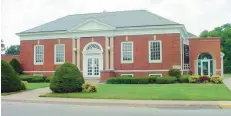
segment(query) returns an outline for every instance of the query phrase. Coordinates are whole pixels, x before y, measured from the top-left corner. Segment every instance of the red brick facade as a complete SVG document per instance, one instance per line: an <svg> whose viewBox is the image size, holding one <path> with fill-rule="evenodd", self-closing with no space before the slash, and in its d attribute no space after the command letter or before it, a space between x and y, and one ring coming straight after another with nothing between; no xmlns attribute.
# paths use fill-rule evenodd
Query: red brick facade
<svg viewBox="0 0 231 116"><path fill-rule="evenodd" d="M20 63L20 58L19 57L21 56L17 55L11 55L5 54L1 54L1 59L5 61L9 62L14 58L18 60Z"/></svg>
<svg viewBox="0 0 231 116"><path fill-rule="evenodd" d="M114 55L114 65L113 70L105 70L105 66L106 62L105 57L105 37L90 37L80 38L80 70L83 71L83 57L82 52L84 48L88 43L93 42L100 44L103 49L103 69L101 72L101 80L104 81L108 79L109 77L118 76L121 74L133 74L136 76L147 76L150 74L161 74L166 77L167 71L174 66L182 66L181 62L181 58L184 54L181 54L181 45L183 45L183 41L181 44L181 37L179 33L174 33L170 34L156 34L155 40L162 40L162 63L149 63L149 41L154 40L154 35L131 35L127 36L114 36ZM65 38L61 38L59 39L54 39L32 40L21 40L21 48L20 61L25 72L29 74L43 74L49 76L54 72L57 66L54 62L54 48L55 44L65 44L65 62L74 62L71 60L73 59L76 65L77 57L76 52L73 48L77 48L77 39ZM190 68L193 73L195 73L194 69L194 64L193 62L201 52L207 52L211 53L216 60L216 69L221 69L220 48L220 42L219 38L203 39L190 39L189 43L190 63ZM133 63L121 63L121 43L127 41L133 41ZM39 45L44 45L44 65L34 65L34 45ZM218 70L216 74L221 74ZM110 67L110 59L108 60L109 65Z"/></svg>

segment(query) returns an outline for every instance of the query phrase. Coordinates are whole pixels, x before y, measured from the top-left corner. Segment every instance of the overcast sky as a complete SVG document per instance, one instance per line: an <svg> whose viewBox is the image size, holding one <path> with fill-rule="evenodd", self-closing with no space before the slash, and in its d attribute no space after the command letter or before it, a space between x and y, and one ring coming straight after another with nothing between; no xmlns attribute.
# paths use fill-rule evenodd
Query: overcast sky
<svg viewBox="0 0 231 116"><path fill-rule="evenodd" d="M197 35L202 31L206 29L210 30L217 26L227 23L231 23L231 0L2 0L2 16L1 37L6 45L7 46L16 44L20 44L19 37L14 34L45 23L67 15L73 14L86 13L108 11L135 10L142 9L148 10L151 12L159 15L179 23L184 24L187 30Z"/></svg>

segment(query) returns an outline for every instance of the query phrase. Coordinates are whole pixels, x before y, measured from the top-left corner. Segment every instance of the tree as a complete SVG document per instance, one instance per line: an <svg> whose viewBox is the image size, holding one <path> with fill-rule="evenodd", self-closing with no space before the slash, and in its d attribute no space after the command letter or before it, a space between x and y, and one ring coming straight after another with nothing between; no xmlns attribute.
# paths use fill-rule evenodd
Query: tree
<svg viewBox="0 0 231 116"><path fill-rule="evenodd" d="M225 24L219 27L214 28L213 30L209 31L206 30L201 32L200 37L221 37L221 51L225 54L224 59L224 73L231 73L231 24L227 23L228 24Z"/></svg>
<svg viewBox="0 0 231 116"><path fill-rule="evenodd" d="M19 55L20 53L20 45L12 45L6 49L5 54L15 55Z"/></svg>
<svg viewBox="0 0 231 116"><path fill-rule="evenodd" d="M20 63L19 63L17 59L13 58L10 62L10 64L13 68L18 74L22 74L23 72L23 70Z"/></svg>
<svg viewBox="0 0 231 116"><path fill-rule="evenodd" d="M5 61L1 60L1 92L12 92L21 90L23 85L20 80L17 74L14 70L10 64Z"/></svg>
<svg viewBox="0 0 231 116"><path fill-rule="evenodd" d="M84 84L84 80L82 75L78 68L77 69L76 65L69 63L64 63L63 65L59 66L56 70L52 79L51 80L50 88L53 92L58 93L76 92L78 92L82 91L82 84Z"/></svg>

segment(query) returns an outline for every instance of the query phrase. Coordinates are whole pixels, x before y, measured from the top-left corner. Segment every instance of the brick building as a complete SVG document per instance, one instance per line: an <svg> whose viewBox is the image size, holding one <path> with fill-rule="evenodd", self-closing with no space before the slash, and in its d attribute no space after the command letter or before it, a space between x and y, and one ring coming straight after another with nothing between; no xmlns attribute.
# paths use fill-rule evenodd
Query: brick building
<svg viewBox="0 0 231 116"><path fill-rule="evenodd" d="M65 62L71 62L77 66L82 72L85 78L92 78L104 80L112 76L127 75L141 76L156 75L165 76L170 68L179 68L183 72L191 71L195 74L204 75L222 74L223 68L222 64L223 54L220 53L220 38L211 38L201 39L187 32L183 24L177 23L154 14L144 10L134 10L132 11L128 11L108 12L83 14L69 15L31 29L16 34L20 37L21 50L20 53L20 61L25 73L34 74L52 75L57 67L59 65Z"/></svg>

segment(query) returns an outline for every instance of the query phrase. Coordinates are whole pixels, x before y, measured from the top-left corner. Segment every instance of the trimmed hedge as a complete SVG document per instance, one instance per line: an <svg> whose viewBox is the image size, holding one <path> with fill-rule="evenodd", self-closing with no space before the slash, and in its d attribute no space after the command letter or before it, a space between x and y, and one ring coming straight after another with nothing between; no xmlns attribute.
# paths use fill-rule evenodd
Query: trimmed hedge
<svg viewBox="0 0 231 116"><path fill-rule="evenodd" d="M188 78L190 84L191 83L198 83L200 78L200 76L198 75L192 75Z"/></svg>
<svg viewBox="0 0 231 116"><path fill-rule="evenodd" d="M23 70L20 63L19 63L17 59L13 58L9 63L18 74L23 74Z"/></svg>
<svg viewBox="0 0 231 116"><path fill-rule="evenodd" d="M222 77L218 75L213 75L212 77L211 75L210 81L215 84L221 84L222 82Z"/></svg>
<svg viewBox="0 0 231 116"><path fill-rule="evenodd" d="M84 79L81 72L79 70L74 64L66 62L57 68L52 79L51 80L50 89L55 93L65 93L74 92L78 92L82 91L82 84L84 84Z"/></svg>
<svg viewBox="0 0 231 116"><path fill-rule="evenodd" d="M25 87L21 87L23 86L17 74L11 65L5 61L1 60L1 92L12 92L21 90Z"/></svg>
<svg viewBox="0 0 231 116"><path fill-rule="evenodd" d="M37 83L41 82L45 82L46 78L45 76L39 76L25 75L19 75L20 79L23 81L32 82Z"/></svg>
<svg viewBox="0 0 231 116"><path fill-rule="evenodd" d="M177 82L177 78L175 77L167 76L169 77L157 77L156 79L156 83L159 84L167 84L176 83Z"/></svg>
<svg viewBox="0 0 231 116"><path fill-rule="evenodd" d="M181 73L180 69L175 69L173 68L169 70L168 73L169 76L174 76L172 77L180 78L181 77Z"/></svg>
<svg viewBox="0 0 231 116"><path fill-rule="evenodd" d="M141 78L132 77L128 77L122 76L124 77L113 77L109 79L108 79L106 83L109 84L148 84L149 83L149 79L148 78L144 78L140 77Z"/></svg>
<svg viewBox="0 0 231 116"><path fill-rule="evenodd" d="M179 79L178 77L178 81L181 83L189 83L189 80L188 79L190 75L182 75Z"/></svg>

